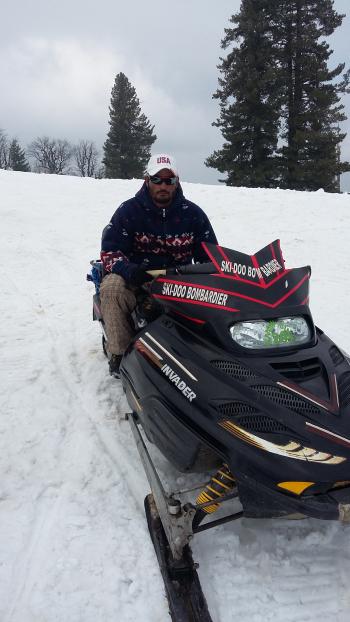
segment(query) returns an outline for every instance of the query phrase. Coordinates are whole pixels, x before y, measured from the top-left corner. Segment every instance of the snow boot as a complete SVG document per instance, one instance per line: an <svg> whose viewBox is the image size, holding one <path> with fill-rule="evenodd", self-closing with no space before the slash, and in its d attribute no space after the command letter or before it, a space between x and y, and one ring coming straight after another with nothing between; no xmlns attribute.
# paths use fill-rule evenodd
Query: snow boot
<svg viewBox="0 0 350 622"><path fill-rule="evenodd" d="M109 373L116 378L120 378L120 374L119 369L121 361L124 355L112 354L109 360Z"/></svg>

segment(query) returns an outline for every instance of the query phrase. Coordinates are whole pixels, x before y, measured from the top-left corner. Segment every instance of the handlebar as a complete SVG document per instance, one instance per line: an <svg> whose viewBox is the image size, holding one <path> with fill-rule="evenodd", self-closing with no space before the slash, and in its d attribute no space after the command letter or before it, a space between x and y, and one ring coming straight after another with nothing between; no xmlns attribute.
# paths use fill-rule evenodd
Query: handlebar
<svg viewBox="0 0 350 622"><path fill-rule="evenodd" d="M205 263L189 264L155 270L147 270L147 273L151 275L153 278L157 278L159 276L168 276L180 274L210 274L217 271L217 270L212 262L207 262Z"/></svg>
<svg viewBox="0 0 350 622"><path fill-rule="evenodd" d="M146 270L147 274L148 274L154 278L158 277L159 276L165 276L167 273L167 271L164 267L164 269Z"/></svg>

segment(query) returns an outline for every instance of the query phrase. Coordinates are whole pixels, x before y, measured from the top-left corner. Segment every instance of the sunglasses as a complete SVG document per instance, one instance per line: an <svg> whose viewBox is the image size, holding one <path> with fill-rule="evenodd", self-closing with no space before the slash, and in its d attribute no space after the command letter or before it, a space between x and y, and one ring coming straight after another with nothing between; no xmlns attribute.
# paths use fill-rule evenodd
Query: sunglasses
<svg viewBox="0 0 350 622"><path fill-rule="evenodd" d="M169 185L175 185L177 182L177 177L165 178L161 178L157 176L150 176L150 180L153 184L158 185L164 184Z"/></svg>

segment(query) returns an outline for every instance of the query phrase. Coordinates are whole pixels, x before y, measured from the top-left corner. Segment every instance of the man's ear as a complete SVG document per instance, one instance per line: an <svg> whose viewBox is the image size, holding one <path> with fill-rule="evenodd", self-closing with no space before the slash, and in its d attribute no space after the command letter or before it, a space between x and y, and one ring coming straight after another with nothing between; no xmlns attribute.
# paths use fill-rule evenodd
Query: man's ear
<svg viewBox="0 0 350 622"><path fill-rule="evenodd" d="M147 187L149 187L149 178L146 174L146 176L144 176L144 180L146 184Z"/></svg>

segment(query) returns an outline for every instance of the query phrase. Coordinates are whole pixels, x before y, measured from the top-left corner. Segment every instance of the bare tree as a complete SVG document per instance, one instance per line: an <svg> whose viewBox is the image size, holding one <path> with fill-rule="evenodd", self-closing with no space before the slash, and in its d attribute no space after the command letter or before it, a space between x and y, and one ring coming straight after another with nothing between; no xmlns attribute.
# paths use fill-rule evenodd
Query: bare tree
<svg viewBox="0 0 350 622"><path fill-rule="evenodd" d="M4 131L0 128L0 169L7 169L9 166L9 145L7 136Z"/></svg>
<svg viewBox="0 0 350 622"><path fill-rule="evenodd" d="M35 160L35 169L39 172L43 172L51 174L68 174L68 168L72 155L72 148L68 140L54 139L45 136L43 137L39 137L28 146L28 154Z"/></svg>
<svg viewBox="0 0 350 622"><path fill-rule="evenodd" d="M96 176L97 172L98 158L98 153L97 149L95 145L92 141L81 140L78 145L74 147L74 155L77 168L79 172L82 177L92 177Z"/></svg>

